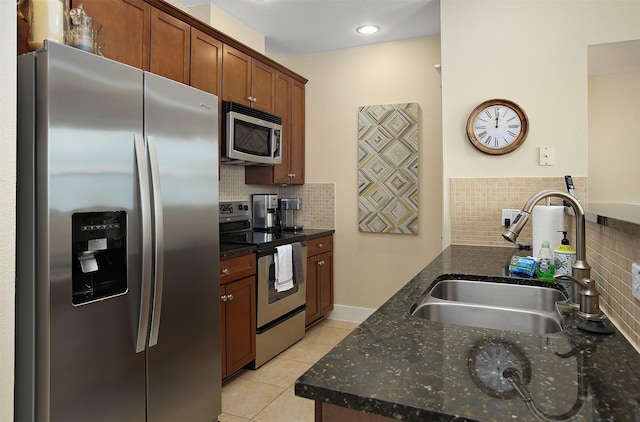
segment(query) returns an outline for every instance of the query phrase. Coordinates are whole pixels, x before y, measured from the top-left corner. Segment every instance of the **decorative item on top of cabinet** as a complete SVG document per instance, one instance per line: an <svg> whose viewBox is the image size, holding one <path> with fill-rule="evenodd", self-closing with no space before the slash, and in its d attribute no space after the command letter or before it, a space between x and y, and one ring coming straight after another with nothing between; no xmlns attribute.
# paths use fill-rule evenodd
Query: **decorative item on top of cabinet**
<svg viewBox="0 0 640 422"><path fill-rule="evenodd" d="M222 92L223 100L235 102L273 114L275 109L275 99L276 69L224 43L223 50L223 76L222 81L223 87Z"/></svg>
<svg viewBox="0 0 640 422"><path fill-rule="evenodd" d="M231 375L251 362L255 359L256 347L256 263L255 253L220 260L220 275L221 355L222 375L223 379Z"/></svg>
<svg viewBox="0 0 640 422"><path fill-rule="evenodd" d="M307 240L307 250L308 256L307 260L306 297L306 317L305 324L307 327L323 317L333 309L333 235Z"/></svg>
<svg viewBox="0 0 640 422"><path fill-rule="evenodd" d="M100 42L103 46L103 53L105 57L144 70L149 70L150 47L151 41L150 35L151 21L151 6L142 0L71 0L71 7L76 8L82 3L86 12L102 23L102 29L100 33Z"/></svg>
<svg viewBox="0 0 640 422"><path fill-rule="evenodd" d="M187 84L189 83L190 63L190 47L191 37L189 24L141 0L72 0L72 8L82 3L86 12L102 23L102 29L100 33L100 43L104 45L103 52L105 57Z"/></svg>
<svg viewBox="0 0 640 422"><path fill-rule="evenodd" d="M245 170L245 184L287 184L300 185L304 184L305 158L305 84L294 79L278 71L276 77L276 87L275 114L282 118L283 133L281 151L282 163L274 166L248 166Z"/></svg>

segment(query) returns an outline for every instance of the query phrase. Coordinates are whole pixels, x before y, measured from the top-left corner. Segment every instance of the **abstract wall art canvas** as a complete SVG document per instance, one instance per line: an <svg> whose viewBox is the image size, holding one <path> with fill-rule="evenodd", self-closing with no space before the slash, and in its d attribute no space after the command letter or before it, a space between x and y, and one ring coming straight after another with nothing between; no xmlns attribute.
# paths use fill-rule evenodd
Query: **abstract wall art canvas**
<svg viewBox="0 0 640 422"><path fill-rule="evenodd" d="M364 232L387 233L417 234L419 227L418 221L419 201L418 145L419 135L419 105L415 103L376 105L360 107L358 117L358 171L359 231Z"/></svg>

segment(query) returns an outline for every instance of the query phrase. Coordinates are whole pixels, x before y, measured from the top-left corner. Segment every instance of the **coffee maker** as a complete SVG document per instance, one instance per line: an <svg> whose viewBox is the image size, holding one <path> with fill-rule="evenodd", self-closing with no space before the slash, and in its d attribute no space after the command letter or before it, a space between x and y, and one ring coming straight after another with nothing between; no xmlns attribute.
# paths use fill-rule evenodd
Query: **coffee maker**
<svg viewBox="0 0 640 422"><path fill-rule="evenodd" d="M274 232L280 230L280 218L278 208L278 194L252 194L252 204L253 226L254 230L270 232Z"/></svg>
<svg viewBox="0 0 640 422"><path fill-rule="evenodd" d="M300 231L303 227L296 222L296 214L298 210L300 210L302 201L301 198L284 198L279 200L279 212L281 220L281 225L283 230L288 231Z"/></svg>

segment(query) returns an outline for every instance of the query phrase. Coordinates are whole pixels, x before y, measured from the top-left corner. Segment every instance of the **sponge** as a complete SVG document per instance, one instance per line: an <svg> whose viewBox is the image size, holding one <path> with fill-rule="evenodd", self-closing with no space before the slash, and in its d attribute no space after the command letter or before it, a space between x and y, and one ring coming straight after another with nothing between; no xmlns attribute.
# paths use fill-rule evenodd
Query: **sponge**
<svg viewBox="0 0 640 422"><path fill-rule="evenodd" d="M525 274L531 277L535 272L537 262L535 258L531 257L522 257L514 255L511 260L509 267L510 271L514 274Z"/></svg>

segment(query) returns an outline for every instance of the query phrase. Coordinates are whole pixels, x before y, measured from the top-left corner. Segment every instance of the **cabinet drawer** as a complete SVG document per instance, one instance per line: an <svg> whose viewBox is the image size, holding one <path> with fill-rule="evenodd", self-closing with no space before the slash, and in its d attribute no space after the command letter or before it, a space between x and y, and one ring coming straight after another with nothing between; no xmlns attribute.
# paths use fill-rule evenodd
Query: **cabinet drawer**
<svg viewBox="0 0 640 422"><path fill-rule="evenodd" d="M307 256L312 256L329 251L333 250L333 235L307 240Z"/></svg>
<svg viewBox="0 0 640 422"><path fill-rule="evenodd" d="M226 259L220 261L220 284L224 284L245 277L253 275L256 273L256 261L255 254L249 254Z"/></svg>

